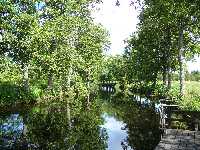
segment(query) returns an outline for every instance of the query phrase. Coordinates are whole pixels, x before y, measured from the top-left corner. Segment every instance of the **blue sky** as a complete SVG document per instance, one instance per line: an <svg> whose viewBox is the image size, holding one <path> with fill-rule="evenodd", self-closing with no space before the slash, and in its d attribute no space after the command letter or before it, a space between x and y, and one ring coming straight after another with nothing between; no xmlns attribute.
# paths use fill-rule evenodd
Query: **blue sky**
<svg viewBox="0 0 200 150"><path fill-rule="evenodd" d="M116 0L103 0L103 4L101 4L98 6L100 10L95 12L94 15L93 13L96 22L101 24L109 31L111 40L111 47L107 54L111 55L122 54L124 49L125 45L123 41L128 38L130 34L136 31L136 26L138 22L139 21L137 17L139 13L133 6L130 6L130 1L132 0L126 0L120 1L120 7L116 7L115 4ZM200 70L200 58L196 57L195 58L194 60L187 63L187 67L190 72L194 70Z"/></svg>

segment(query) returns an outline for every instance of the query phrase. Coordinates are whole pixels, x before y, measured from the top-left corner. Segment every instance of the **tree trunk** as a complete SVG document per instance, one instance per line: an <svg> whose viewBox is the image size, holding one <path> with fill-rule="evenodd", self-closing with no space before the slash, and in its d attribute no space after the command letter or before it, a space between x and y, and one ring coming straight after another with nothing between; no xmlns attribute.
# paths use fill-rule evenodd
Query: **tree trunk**
<svg viewBox="0 0 200 150"><path fill-rule="evenodd" d="M24 62L22 68L23 66L23 83L24 89L28 94L29 90L29 75L28 77L29 66L25 63Z"/></svg>
<svg viewBox="0 0 200 150"><path fill-rule="evenodd" d="M184 94L184 69L183 65L184 63L183 50L184 52L183 47L183 30L182 26L180 26L179 37L179 54L178 58L179 64L179 73L180 87L180 96L182 97Z"/></svg>
<svg viewBox="0 0 200 150"><path fill-rule="evenodd" d="M87 107L89 110L90 107L90 90L87 96ZM89 89L90 84L88 80L87 87Z"/></svg>
<svg viewBox="0 0 200 150"><path fill-rule="evenodd" d="M154 90L155 89L157 82L158 73L156 72L154 76L153 82L152 86Z"/></svg>
<svg viewBox="0 0 200 150"><path fill-rule="evenodd" d="M66 103L67 115L69 128L71 128L71 116L70 105L69 101L70 99L70 95L68 95L66 99ZM71 91L70 90L71 84L71 77L73 70L72 71L72 66L70 63L69 76L68 74L67 85L67 92Z"/></svg>
<svg viewBox="0 0 200 150"><path fill-rule="evenodd" d="M68 125L71 130L71 125L72 127L71 122L71 117L70 104L69 102L70 98L68 95L67 97L65 93L66 103L66 107L67 119Z"/></svg>
<svg viewBox="0 0 200 150"><path fill-rule="evenodd" d="M63 92L63 85L61 85L60 89L60 93L59 97L60 95L60 99L62 102L64 98L65 99L66 105L66 114L67 112L66 116L67 114L67 120L69 128L71 128L71 118L70 109L69 100L69 96L66 96L65 92Z"/></svg>
<svg viewBox="0 0 200 150"><path fill-rule="evenodd" d="M90 109L90 89L89 91L90 87L90 69L89 67L87 78L87 87L88 91L87 100L87 109ZM108 90L108 89L107 88L107 90Z"/></svg>
<svg viewBox="0 0 200 150"><path fill-rule="evenodd" d="M69 100L68 98L66 102L67 106L66 105L67 109L67 116L69 128L71 128L72 124L71 126L71 114L70 109Z"/></svg>
<svg viewBox="0 0 200 150"><path fill-rule="evenodd" d="M166 68L164 68L163 73L163 86L164 84L166 88L167 85L167 72Z"/></svg>
<svg viewBox="0 0 200 150"><path fill-rule="evenodd" d="M168 92L171 88L171 63L172 59L170 58L172 58L171 53L171 43L172 45L171 38L171 29L169 25L167 27L167 32L166 30L167 34L166 37L167 44L166 42L167 48L166 52L167 50L167 84L166 82L167 87L166 85Z"/></svg>
<svg viewBox="0 0 200 150"><path fill-rule="evenodd" d="M48 89L50 92L53 88L53 74L50 70L48 77Z"/></svg>
<svg viewBox="0 0 200 150"><path fill-rule="evenodd" d="M167 73L168 74L168 78L167 89L170 90L171 88L171 71L169 67Z"/></svg>

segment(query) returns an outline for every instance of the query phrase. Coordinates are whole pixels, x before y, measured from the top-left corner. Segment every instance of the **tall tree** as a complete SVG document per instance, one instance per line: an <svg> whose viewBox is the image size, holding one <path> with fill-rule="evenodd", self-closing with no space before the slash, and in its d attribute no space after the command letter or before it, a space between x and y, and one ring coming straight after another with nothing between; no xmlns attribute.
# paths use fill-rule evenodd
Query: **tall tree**
<svg viewBox="0 0 200 150"><path fill-rule="evenodd" d="M166 77L168 71L168 87L170 87L170 78L169 71L177 68L177 61L179 65L180 83L180 95L183 96L184 94L184 71L183 67L184 63L185 53L194 53L194 45L198 43L192 37L197 34L195 32L198 25L194 25L194 19L197 24L198 20L193 18L197 18L197 13L193 9L198 7L196 1L191 2L187 1L183 1L179 2L171 0L167 2L162 0L158 1L151 0L149 1L144 1L144 5L143 10L140 16L139 31L138 29L137 35L132 38L129 42L129 48L135 60L139 60L133 63L136 64L140 64L141 68L138 70L144 70L139 73L146 72L140 75L146 79L152 79L148 75L154 75L158 73L158 72L162 72L163 76L163 81L166 85ZM156 75L154 79L156 79Z"/></svg>
<svg viewBox="0 0 200 150"><path fill-rule="evenodd" d="M36 11L35 2L31 1L4 1L2 2L1 2L3 7L2 14L3 18L2 20L4 25L1 30L3 33L4 48L3 50L11 57L12 57L15 62L19 63L22 67L23 77L24 87L25 91L29 92L29 80L28 73L29 65L32 55L32 49L30 46L31 32L37 28L38 24L37 16Z"/></svg>

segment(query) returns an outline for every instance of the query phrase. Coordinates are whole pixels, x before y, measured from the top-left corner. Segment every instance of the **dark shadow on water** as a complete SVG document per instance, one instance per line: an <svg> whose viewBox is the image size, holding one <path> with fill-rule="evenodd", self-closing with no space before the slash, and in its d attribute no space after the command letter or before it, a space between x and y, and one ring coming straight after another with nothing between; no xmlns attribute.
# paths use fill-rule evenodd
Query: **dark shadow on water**
<svg viewBox="0 0 200 150"><path fill-rule="evenodd" d="M113 116L124 123L125 125L126 126L122 127L127 133L127 137L123 140L123 144L135 150L154 150L158 143L159 143L160 139L161 132L159 128L159 115L155 112L155 108L154 105L148 105L145 103L141 104L131 98L124 98L114 97L108 100L107 103L107 107L106 109L107 113Z"/></svg>
<svg viewBox="0 0 200 150"><path fill-rule="evenodd" d="M51 149L60 150L64 149L85 150L102 150L106 149L107 145L107 134L105 129L100 127L103 122L100 110L91 110L88 112L82 112L73 116L71 120L72 124L71 126L68 125L68 121L66 118L66 111L59 106L51 107L52 108L41 106L43 107L38 106L33 108L29 111L25 113L17 113L11 112L0 116L0 149L20 149L18 150L27 149Z"/></svg>
<svg viewBox="0 0 200 150"><path fill-rule="evenodd" d="M123 150L127 149L128 150L132 149L137 150L153 150L159 141L160 140L159 121L158 117L155 112L151 107L142 107L135 102L128 99L108 98L105 100L98 100L101 104L96 104L90 108L92 110L82 110L78 113L72 111L71 118L71 126L68 125L68 121L66 115L66 107L63 105L39 106L35 106L24 111L9 111L6 113L0 113L0 149L56 149L54 150L60 149L89 150Z"/></svg>

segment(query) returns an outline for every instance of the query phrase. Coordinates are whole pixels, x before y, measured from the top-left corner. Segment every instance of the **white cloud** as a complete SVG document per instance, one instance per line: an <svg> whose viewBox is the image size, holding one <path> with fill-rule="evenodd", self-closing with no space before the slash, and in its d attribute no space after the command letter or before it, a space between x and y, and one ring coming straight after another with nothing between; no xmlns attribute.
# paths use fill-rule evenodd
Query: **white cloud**
<svg viewBox="0 0 200 150"><path fill-rule="evenodd" d="M195 69L195 71L199 70L200 72L200 57L198 57L196 56L193 61L191 61L187 62L187 67L189 72L194 71Z"/></svg>
<svg viewBox="0 0 200 150"><path fill-rule="evenodd" d="M95 21L102 24L110 33L111 39L111 49L109 53L113 55L122 53L124 49L124 40L129 37L129 36L132 32L136 31L136 25L138 22L137 15L139 14L132 5L131 7L130 4L130 0L126 0L120 1L120 5L118 8L115 4L116 0L103 0L103 4L99 5L100 9L99 11L94 13Z"/></svg>

